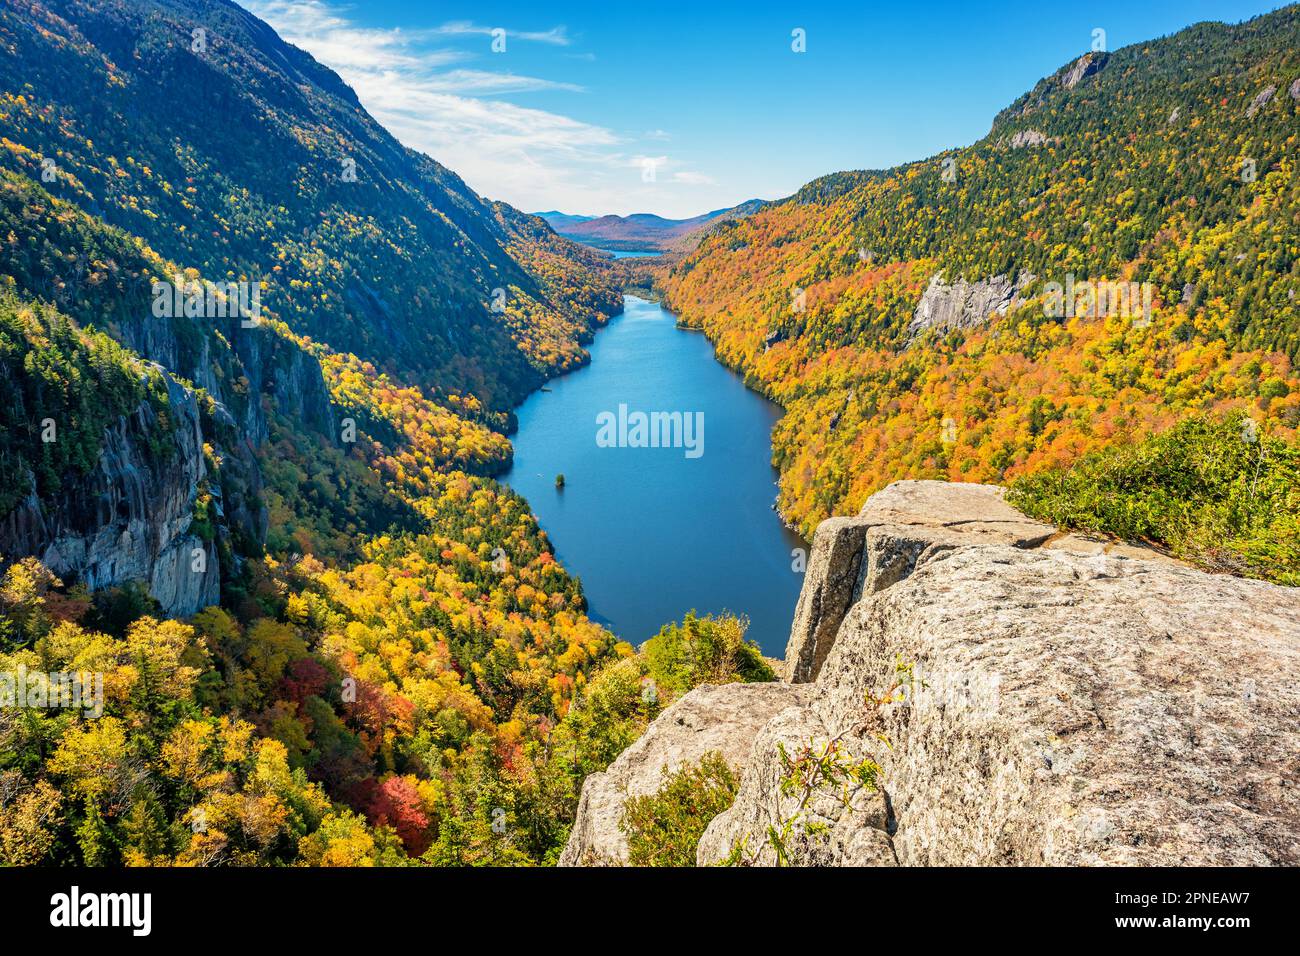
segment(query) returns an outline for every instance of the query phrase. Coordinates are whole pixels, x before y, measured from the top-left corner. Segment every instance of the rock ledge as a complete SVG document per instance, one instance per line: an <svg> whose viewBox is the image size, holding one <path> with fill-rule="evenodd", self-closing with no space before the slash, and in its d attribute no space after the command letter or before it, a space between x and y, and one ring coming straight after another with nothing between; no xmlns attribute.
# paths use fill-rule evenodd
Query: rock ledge
<svg viewBox="0 0 1300 956"><path fill-rule="evenodd" d="M1011 509L994 486L899 481L871 498L858 517L830 519L818 529L787 653L788 684L700 688L666 712L608 771L589 780L565 862L583 862L582 850L602 846L591 834L616 824L618 782L652 791L663 755L691 761L706 749L722 749L742 773L736 802L711 823L698 848L698 863L718 863L739 846L754 864L776 862L766 834L800 809L779 784L787 772L778 751L840 736L846 754L879 761L881 789L850 787L816 793L803 806L802 819L819 825L787 840L788 861L806 865L1297 865L1300 853L1300 590L1195 570L1155 553L1060 533ZM863 701L888 689L900 661L912 666L914 678L897 701L874 709Z"/></svg>

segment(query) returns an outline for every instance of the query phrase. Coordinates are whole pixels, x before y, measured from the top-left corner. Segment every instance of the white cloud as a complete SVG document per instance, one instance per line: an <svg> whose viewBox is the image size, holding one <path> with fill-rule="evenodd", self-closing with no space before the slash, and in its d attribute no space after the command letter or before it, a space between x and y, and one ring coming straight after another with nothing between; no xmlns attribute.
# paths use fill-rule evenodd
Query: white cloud
<svg viewBox="0 0 1300 956"><path fill-rule="evenodd" d="M513 39L564 46L568 46L571 42L563 25L542 32L516 31L501 27L480 26L467 21L453 21L427 31L435 35L493 35L496 29L504 30L507 43Z"/></svg>
<svg viewBox="0 0 1300 956"><path fill-rule="evenodd" d="M320 0L240 0L253 13L268 22L287 41L303 49L334 70L354 89L366 109L404 144L428 154L463 177L470 186L488 197L503 199L524 210L553 209L589 214L653 211L682 218L699 213L689 187L714 181L668 156L647 157L630 153L627 138L605 127L553 112L504 101L500 96L544 92L583 92L578 84L467 66L468 60L491 66L504 57L489 52L488 44L466 43L464 38L490 34L496 28L459 20L412 30L364 27L347 17L347 8ZM514 31L506 24L506 39L567 48L573 42L562 25L543 31ZM655 162L655 181L643 180L644 160ZM669 135L658 130L640 139L665 140Z"/></svg>
<svg viewBox="0 0 1300 956"><path fill-rule="evenodd" d="M459 69L427 78L425 88L431 91L456 92L475 94L501 94L547 90L560 90L574 92L582 92L584 88L579 85L505 73L496 73L489 71L465 69Z"/></svg>

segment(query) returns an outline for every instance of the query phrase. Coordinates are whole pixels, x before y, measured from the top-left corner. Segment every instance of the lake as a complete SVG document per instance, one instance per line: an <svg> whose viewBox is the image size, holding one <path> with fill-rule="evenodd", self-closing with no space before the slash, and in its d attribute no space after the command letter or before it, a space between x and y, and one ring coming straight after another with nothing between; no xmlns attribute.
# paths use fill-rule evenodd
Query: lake
<svg viewBox="0 0 1300 956"><path fill-rule="evenodd" d="M646 258L658 256L660 252L656 250L624 250L602 249L600 247L592 246L597 249L609 255L614 259L637 258Z"/></svg>
<svg viewBox="0 0 1300 956"><path fill-rule="evenodd" d="M519 406L513 468L502 479L529 501L565 567L581 579L593 618L636 645L690 610L744 614L751 620L749 635L770 656L782 658L803 574L794 570L792 551L807 546L781 523L773 508L776 474L770 463L770 431L781 409L746 388L738 377L715 360L712 344L700 333L676 329L674 316L656 304L627 295L625 313L598 332L590 348L591 364L553 381ZM554 478L562 472L567 484L557 490Z"/></svg>

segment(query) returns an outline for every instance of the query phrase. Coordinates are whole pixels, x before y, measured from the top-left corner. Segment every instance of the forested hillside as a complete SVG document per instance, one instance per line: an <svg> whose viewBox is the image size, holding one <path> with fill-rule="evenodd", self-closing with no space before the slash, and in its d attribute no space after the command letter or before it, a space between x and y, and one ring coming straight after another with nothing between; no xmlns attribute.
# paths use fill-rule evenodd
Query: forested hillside
<svg viewBox="0 0 1300 956"><path fill-rule="evenodd" d="M667 302L687 324L705 329L724 359L787 409L773 439L781 475L780 509L806 535L827 515L854 513L869 494L895 478L922 477L996 482L1075 460L1089 451L1157 431L1191 414L1244 410L1267 432L1290 436L1300 422L1300 301L1300 192L1296 152L1300 139L1300 8L1291 6L1240 25L1202 23L1169 37L1113 51L1088 53L1041 82L996 117L989 134L973 145L889 170L838 173L810 183L788 200L719 227L663 280Z"/></svg>
<svg viewBox="0 0 1300 956"><path fill-rule="evenodd" d="M580 583L563 568L525 501L493 479L511 460L512 406L548 378L587 360L584 342L622 306L618 284L655 267L618 264L558 235L541 220L474 194L456 174L394 140L336 75L228 0L6 0L0 11L0 865L529 865L555 862L572 826L584 777L609 765L666 706L699 684L772 679L738 619L688 615L636 652L589 618ZM892 170L830 175L785 201L715 223L661 282L673 308L716 341L719 355L788 410L774 437L783 512L806 532L898 476L1015 480L1021 505L1063 523L1163 535L1188 551L1222 545L1221 567L1295 582L1297 550L1260 537L1295 538L1294 433L1300 422L1297 142L1300 8L1233 27L1202 24L1170 38L1069 63L997 117L989 136L970 147ZM1054 293L1119 281L1148 289L1114 311ZM94 675L94 696L70 707L60 698L68 674ZM1184 424L1124 455L1114 449L1178 421Z"/></svg>
<svg viewBox="0 0 1300 956"><path fill-rule="evenodd" d="M370 118L340 79L233 4L214 0L14 1L0 11L0 673L27 674L25 706L0 706L0 864L531 864L555 858L571 824L582 777L608 763L676 692L653 693L652 665L587 618L580 585L562 569L524 501L490 478L510 460L511 405L543 380L586 359L582 344L622 303L604 260L506 205L483 200L434 160L404 148ZM101 674L99 710L55 706L53 674Z"/></svg>

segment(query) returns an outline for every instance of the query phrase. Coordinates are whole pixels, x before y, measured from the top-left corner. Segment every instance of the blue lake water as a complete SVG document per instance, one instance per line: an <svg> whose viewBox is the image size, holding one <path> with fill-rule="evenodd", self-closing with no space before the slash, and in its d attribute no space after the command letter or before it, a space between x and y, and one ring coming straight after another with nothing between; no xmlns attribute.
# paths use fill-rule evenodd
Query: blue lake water
<svg viewBox="0 0 1300 956"><path fill-rule="evenodd" d="M782 657L803 576L794 570L792 551L806 545L783 526L772 507L776 495L775 472L771 466L770 431L781 410L744 386L739 377L715 361L712 346L702 334L677 329L674 316L656 304L628 295L625 312L597 334L591 346L591 363L531 395L519 408L513 468L502 480L527 498L566 568L581 578L592 616L624 639L637 645L689 610L745 614L751 622L749 634L769 656ZM693 447L639 447L633 412L685 412L693 424L703 418L702 440L683 423L676 436ZM626 406L622 445L608 448L598 444L598 415L618 416L620 405ZM558 473L566 475L565 488L554 487ZM619 437L615 426L605 436Z"/></svg>
<svg viewBox="0 0 1300 956"><path fill-rule="evenodd" d="M608 254L614 259L654 257L661 254L656 250L622 250L602 249L599 247L592 247Z"/></svg>

